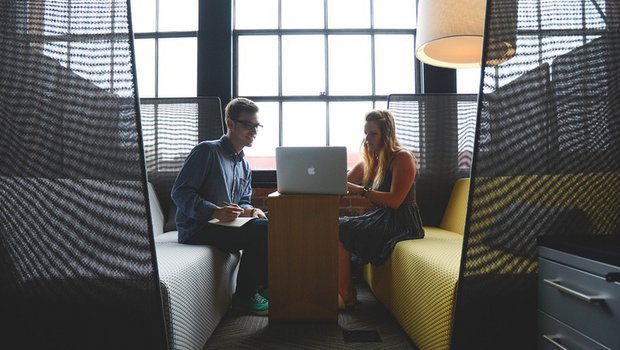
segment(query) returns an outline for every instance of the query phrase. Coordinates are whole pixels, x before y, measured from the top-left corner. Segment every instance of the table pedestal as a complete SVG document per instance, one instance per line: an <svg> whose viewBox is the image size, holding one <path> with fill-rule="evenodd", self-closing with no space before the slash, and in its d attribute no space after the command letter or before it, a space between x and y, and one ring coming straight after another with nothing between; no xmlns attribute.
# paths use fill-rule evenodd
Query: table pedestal
<svg viewBox="0 0 620 350"><path fill-rule="evenodd" d="M338 195L282 195L276 192L268 195L267 202L269 213L269 280L270 300L269 321L280 321L302 320L310 321L337 321L338 312L337 303L337 259L339 199Z"/></svg>

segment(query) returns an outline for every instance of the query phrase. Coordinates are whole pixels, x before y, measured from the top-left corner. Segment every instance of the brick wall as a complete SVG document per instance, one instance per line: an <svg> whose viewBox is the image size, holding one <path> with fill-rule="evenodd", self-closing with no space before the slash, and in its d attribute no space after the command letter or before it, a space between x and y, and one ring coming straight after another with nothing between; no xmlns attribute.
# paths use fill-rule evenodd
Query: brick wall
<svg viewBox="0 0 620 350"><path fill-rule="evenodd" d="M360 196L347 196L349 195L340 197L340 216L353 216L360 215L367 211L371 206L370 202L367 199ZM276 188L256 188L253 190L252 201L252 205L263 210L268 210L266 200L268 195L276 191Z"/></svg>

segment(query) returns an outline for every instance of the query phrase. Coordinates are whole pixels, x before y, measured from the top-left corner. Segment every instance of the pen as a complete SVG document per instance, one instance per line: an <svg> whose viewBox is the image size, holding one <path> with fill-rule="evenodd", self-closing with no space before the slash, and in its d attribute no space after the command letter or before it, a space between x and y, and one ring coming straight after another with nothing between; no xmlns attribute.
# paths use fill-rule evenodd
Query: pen
<svg viewBox="0 0 620 350"><path fill-rule="evenodd" d="M228 202L224 201L223 200L223 204L226 206L232 206L237 204L232 204Z"/></svg>

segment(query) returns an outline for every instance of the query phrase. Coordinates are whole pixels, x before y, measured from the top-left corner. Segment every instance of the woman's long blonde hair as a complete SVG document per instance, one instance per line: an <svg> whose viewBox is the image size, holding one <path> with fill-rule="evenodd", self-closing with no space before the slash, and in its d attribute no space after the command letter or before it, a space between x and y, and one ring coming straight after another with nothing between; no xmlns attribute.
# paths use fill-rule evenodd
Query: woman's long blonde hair
<svg viewBox="0 0 620 350"><path fill-rule="evenodd" d="M381 142L381 146L379 150L375 152L370 152L364 138L361 148L361 155L364 162L363 185L368 187L372 179L371 189L375 189L379 187L388 169L392 155L396 152L402 149L396 137L394 118L392 114L386 110L373 110L366 114L365 119L366 122L376 122L380 129L382 137ZM373 169L377 169L374 173L374 179L370 178L373 176Z"/></svg>

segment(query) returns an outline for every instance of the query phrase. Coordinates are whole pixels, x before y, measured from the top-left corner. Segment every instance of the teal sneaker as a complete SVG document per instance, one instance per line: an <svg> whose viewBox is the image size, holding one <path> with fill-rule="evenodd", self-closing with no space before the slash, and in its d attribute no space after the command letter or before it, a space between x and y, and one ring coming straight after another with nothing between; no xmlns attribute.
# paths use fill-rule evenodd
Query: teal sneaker
<svg viewBox="0 0 620 350"><path fill-rule="evenodd" d="M257 315L268 315L269 303L267 299L263 297L260 293L256 292L250 297L246 299L239 300L239 298L233 302L234 307L241 310Z"/></svg>

